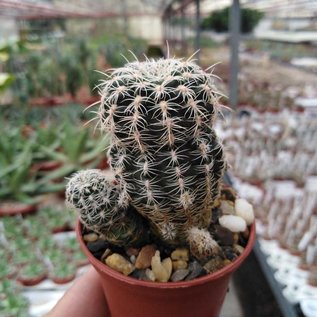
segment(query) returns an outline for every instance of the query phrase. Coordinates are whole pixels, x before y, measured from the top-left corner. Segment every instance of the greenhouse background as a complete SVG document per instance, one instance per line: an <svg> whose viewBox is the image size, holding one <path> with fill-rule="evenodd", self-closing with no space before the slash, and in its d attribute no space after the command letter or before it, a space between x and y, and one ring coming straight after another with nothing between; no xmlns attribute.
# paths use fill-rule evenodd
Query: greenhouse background
<svg viewBox="0 0 317 317"><path fill-rule="evenodd" d="M0 316L42 316L51 310L58 300L72 284L89 267L86 257L82 252L75 236L76 215L66 207L64 200L65 185L69 176L81 169L99 168L110 174L106 149L109 144L109 136L100 134L95 119L100 99L98 85L105 78L105 70L122 66L127 62L151 58L174 57L195 60L204 70L214 64L213 74L219 77L217 84L225 96L220 100L223 106L217 125L217 131L224 143L230 168L226 177L240 195L252 202L256 214L257 242L249 259L235 274L221 314L222 317L293 316L317 316L317 46L317 0L115 0L45 0L0 0L0 271Z"/></svg>

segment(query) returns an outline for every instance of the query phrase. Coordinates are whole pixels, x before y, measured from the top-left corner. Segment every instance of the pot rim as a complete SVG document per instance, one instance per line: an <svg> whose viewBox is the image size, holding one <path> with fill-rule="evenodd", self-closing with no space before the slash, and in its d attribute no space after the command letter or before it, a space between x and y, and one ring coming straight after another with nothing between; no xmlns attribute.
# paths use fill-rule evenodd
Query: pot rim
<svg viewBox="0 0 317 317"><path fill-rule="evenodd" d="M127 276L112 269L102 262L93 256L93 255L88 249L85 243L82 238L82 224L79 219L77 219L76 228L76 235L82 249L95 269L105 274L110 276L115 279L128 284L143 287L151 288L170 289L185 288L204 284L230 274L236 270L240 265L247 257L250 253L256 240L255 220L250 227L250 232L247 245L244 250L231 264L227 265L223 268L214 273L205 275L194 279L189 281L169 282L156 282L139 280L133 277Z"/></svg>

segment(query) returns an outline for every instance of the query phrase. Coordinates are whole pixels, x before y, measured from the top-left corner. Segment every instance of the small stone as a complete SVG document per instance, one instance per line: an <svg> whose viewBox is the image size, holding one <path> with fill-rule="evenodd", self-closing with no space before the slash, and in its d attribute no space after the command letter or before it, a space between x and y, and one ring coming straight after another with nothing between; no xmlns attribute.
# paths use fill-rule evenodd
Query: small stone
<svg viewBox="0 0 317 317"><path fill-rule="evenodd" d="M215 237L217 241L218 241L220 245L233 245L234 241L234 233L232 232L228 229L218 225L216 227L215 233Z"/></svg>
<svg viewBox="0 0 317 317"><path fill-rule="evenodd" d="M97 240L93 242L89 242L87 243L87 247L92 254L97 258L99 259L107 248L108 247L108 243L106 241L98 239L99 240Z"/></svg>
<svg viewBox="0 0 317 317"><path fill-rule="evenodd" d="M210 260L204 265L204 269L210 273L213 273L219 270L225 266L222 258L218 256L216 256Z"/></svg>
<svg viewBox="0 0 317 317"><path fill-rule="evenodd" d="M187 269L188 265L187 261L181 260L174 260L172 261L173 271L175 271L181 269Z"/></svg>
<svg viewBox="0 0 317 317"><path fill-rule="evenodd" d="M98 235L95 233L90 233L83 235L83 240L86 242L94 242L98 239Z"/></svg>
<svg viewBox="0 0 317 317"><path fill-rule="evenodd" d="M224 215L219 218L219 222L221 226L228 229L232 232L243 232L245 231L247 226L245 220L242 218L238 216L232 215Z"/></svg>
<svg viewBox="0 0 317 317"><path fill-rule="evenodd" d="M113 253L113 254L107 257L105 261L106 264L113 269L118 272L122 273L127 276L133 272L135 268L133 264L132 264L126 259L124 257L117 253Z"/></svg>
<svg viewBox="0 0 317 317"><path fill-rule="evenodd" d="M182 260L187 262L189 259L189 250L185 248L176 248L171 254L172 261L173 260Z"/></svg>
<svg viewBox="0 0 317 317"><path fill-rule="evenodd" d="M135 266L138 269L143 269L148 268L151 266L151 262L152 258L155 254L156 250L156 247L153 245L147 245L143 247L142 247L136 259Z"/></svg>
<svg viewBox="0 0 317 317"><path fill-rule="evenodd" d="M236 199L235 203L235 207L236 215L239 216L245 220L247 225L251 225L254 221L255 215L254 217L254 212L253 207L249 202L244 199Z"/></svg>
<svg viewBox="0 0 317 317"><path fill-rule="evenodd" d="M233 247L234 251L239 255L243 253L244 249L243 247L237 244L236 243Z"/></svg>
<svg viewBox="0 0 317 317"><path fill-rule="evenodd" d="M150 281L155 281L155 277L153 271L149 269L143 269L139 270L137 269L132 273L132 277L133 277L139 280Z"/></svg>
<svg viewBox="0 0 317 317"><path fill-rule="evenodd" d="M196 278L207 274L207 272L206 271L198 261L194 261L189 263L188 269L190 272L185 279L186 280L192 280Z"/></svg>
<svg viewBox="0 0 317 317"><path fill-rule="evenodd" d="M219 198L217 198L214 202L212 206L212 208L216 208L220 207L221 203L221 199Z"/></svg>
<svg viewBox="0 0 317 317"><path fill-rule="evenodd" d="M135 264L136 260L136 256L135 255L131 255L130 258L130 262L133 264Z"/></svg>
<svg viewBox="0 0 317 317"><path fill-rule="evenodd" d="M151 264L152 270L155 276L155 280L161 282L167 282L169 279L171 275L172 271L172 262L171 258L168 258L164 259L161 263L160 252L156 251L154 256L152 257Z"/></svg>
<svg viewBox="0 0 317 317"><path fill-rule="evenodd" d="M172 274L171 279L172 282L175 282L184 280L187 275L189 274L189 270L187 269L179 269L177 270Z"/></svg>
<svg viewBox="0 0 317 317"><path fill-rule="evenodd" d="M246 247L246 246L248 242L248 238L249 232L247 229L245 232L244 232L239 235L239 240L235 243L240 245L242 245L240 246ZM248 234L244 234L247 232Z"/></svg>
<svg viewBox="0 0 317 317"><path fill-rule="evenodd" d="M106 235L102 234L99 235L99 240L107 241L107 239Z"/></svg>
<svg viewBox="0 0 317 317"><path fill-rule="evenodd" d="M155 280L155 275L153 271L151 269L147 268L145 271L145 274L147 278L147 280L152 281L154 282Z"/></svg>
<svg viewBox="0 0 317 317"><path fill-rule="evenodd" d="M237 257L237 253L236 255L233 249L234 248L225 248L227 249L223 250L223 252L226 258L231 261L235 260Z"/></svg>
<svg viewBox="0 0 317 317"><path fill-rule="evenodd" d="M137 248L133 248L131 247L127 249L126 253L129 257L133 255L135 256L139 256L138 255L140 251L141 250Z"/></svg>
<svg viewBox="0 0 317 317"><path fill-rule="evenodd" d="M223 260L224 266L226 266L232 263L229 259L225 259Z"/></svg>
<svg viewBox="0 0 317 317"><path fill-rule="evenodd" d="M234 205L232 201L225 200L221 202L221 204L220 208L222 212L223 215L234 215L235 213L235 209Z"/></svg>
<svg viewBox="0 0 317 317"><path fill-rule="evenodd" d="M101 261L105 263L105 259L112 253L111 249L107 248L102 255L100 259Z"/></svg>
<svg viewBox="0 0 317 317"><path fill-rule="evenodd" d="M147 279L145 275L145 269L140 269L142 270L136 269L131 273L131 275L130 276L136 279L141 280L147 280Z"/></svg>

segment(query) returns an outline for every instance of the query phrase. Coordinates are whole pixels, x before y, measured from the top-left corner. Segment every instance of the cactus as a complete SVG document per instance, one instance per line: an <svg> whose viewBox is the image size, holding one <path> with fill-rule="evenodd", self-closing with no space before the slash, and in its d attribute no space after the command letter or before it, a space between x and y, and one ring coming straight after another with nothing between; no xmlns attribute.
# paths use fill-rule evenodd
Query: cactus
<svg viewBox="0 0 317 317"><path fill-rule="evenodd" d="M222 146L217 137L213 128L213 123L217 113L219 94L214 87L212 75L204 71L193 62L176 59L161 59L128 63L123 67L113 71L100 87L102 96L99 112L101 127L111 135L111 145L108 153L111 167L115 173L120 189L140 214L148 219L154 230L162 239L170 243L178 244L186 241L190 227L207 228L210 222L212 205L218 195L225 165Z"/></svg>
<svg viewBox="0 0 317 317"><path fill-rule="evenodd" d="M92 170L76 174L68 183L66 193L67 202L79 212L80 218L86 227L102 233L114 244L124 245L131 238L130 245L136 241L140 241L147 231L144 220L150 225L152 233L171 245L189 245L194 255L199 259L206 258L217 252L217 244L207 231L211 220L212 207L219 195L222 176L226 166L222 146L213 128L213 124L217 114L219 94L214 86L212 74L204 71L193 62L176 59L161 59L128 63L123 67L109 73L100 86L101 99L98 116L101 129L110 135L111 143L108 151L109 163L115 175L116 185L108 181L100 171Z"/></svg>
<svg viewBox="0 0 317 317"><path fill-rule="evenodd" d="M212 237L210 233L210 232L205 229L200 229L196 227L194 227L189 230L188 235L188 239L190 250L192 255L201 260L205 260L219 253L220 248L218 244Z"/></svg>
<svg viewBox="0 0 317 317"><path fill-rule="evenodd" d="M146 241L147 233L147 228L142 218L137 213L132 206L129 205L127 197L124 196L124 192L119 192L119 187L108 180L105 174L101 170L87 170L79 172L73 175L67 185L66 192L66 202L69 207L77 211L81 221L89 229L102 234L108 242L111 242L119 246L133 245L137 244L141 241Z"/></svg>

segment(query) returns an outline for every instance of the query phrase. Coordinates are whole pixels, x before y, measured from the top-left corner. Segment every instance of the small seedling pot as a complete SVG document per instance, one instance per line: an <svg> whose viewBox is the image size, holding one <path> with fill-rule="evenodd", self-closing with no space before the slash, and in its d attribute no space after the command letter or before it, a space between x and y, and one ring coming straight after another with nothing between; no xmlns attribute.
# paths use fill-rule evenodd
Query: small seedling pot
<svg viewBox="0 0 317 317"><path fill-rule="evenodd" d="M72 274L67 277L59 277L52 275L49 276L52 282L59 285L67 284L74 280L76 276L75 272L74 274Z"/></svg>
<svg viewBox="0 0 317 317"><path fill-rule="evenodd" d="M120 317L124 316L135 317L191 317L195 316L204 317L218 317L227 291L230 278L232 274L242 263L247 257L251 251L255 241L255 223L251 227L248 243L243 252L236 260L213 274L203 276L190 281L160 283L156 282L141 281L124 275L115 271L94 257L92 253L87 248L82 238L82 226L78 219L76 227L77 238L83 251L87 256L90 262L99 273L105 297L108 304L111 317Z"/></svg>
<svg viewBox="0 0 317 317"><path fill-rule="evenodd" d="M30 278L22 276L18 276L17 279L17 281L21 283L22 285L27 286L33 286L37 285L46 279L47 276L46 273L44 273L40 275L39 276Z"/></svg>
<svg viewBox="0 0 317 317"><path fill-rule="evenodd" d="M19 203L15 202L17 203L6 203L0 204L0 217L12 216L21 215L25 215L30 214L36 212L37 208L37 206L33 204L29 204Z"/></svg>

